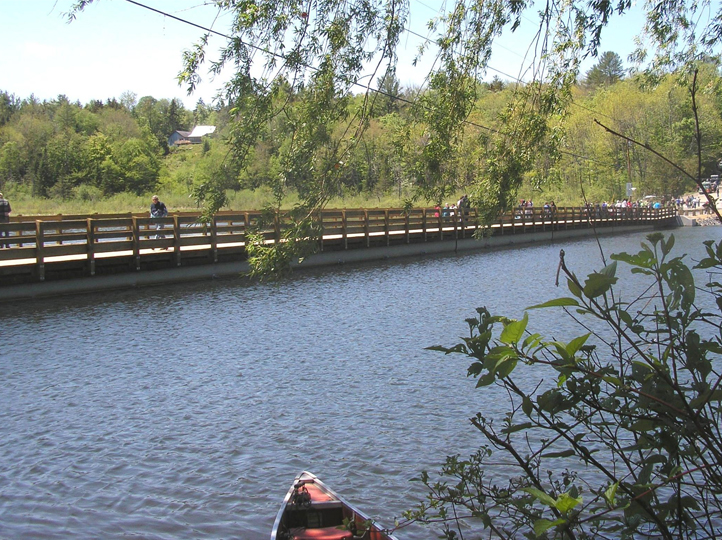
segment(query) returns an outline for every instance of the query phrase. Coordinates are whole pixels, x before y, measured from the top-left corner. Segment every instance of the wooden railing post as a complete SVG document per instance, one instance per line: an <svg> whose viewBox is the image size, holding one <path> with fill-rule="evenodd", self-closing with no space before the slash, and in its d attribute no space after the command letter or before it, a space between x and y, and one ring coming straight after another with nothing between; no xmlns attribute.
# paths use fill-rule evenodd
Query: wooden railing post
<svg viewBox="0 0 722 540"><path fill-rule="evenodd" d="M181 266L181 231L179 219L178 215L174 215L173 217L174 237L173 241L174 247L174 253L177 266Z"/></svg>
<svg viewBox="0 0 722 540"><path fill-rule="evenodd" d="M405 228L406 244L410 244L410 215L409 211L405 211Z"/></svg>
<svg viewBox="0 0 722 540"><path fill-rule="evenodd" d="M423 207L422 212L422 223L423 237L423 241L426 242L427 240L427 209Z"/></svg>
<svg viewBox="0 0 722 540"><path fill-rule="evenodd" d="M247 247L248 242L247 238L247 234L250 227L250 213L248 212L244 212L244 237L243 235L244 243L244 247L246 251L246 255L248 254Z"/></svg>
<svg viewBox="0 0 722 540"><path fill-rule="evenodd" d="M386 238L386 245L389 246L390 244L390 222L389 211L387 208L384 212L384 230Z"/></svg>
<svg viewBox="0 0 722 540"><path fill-rule="evenodd" d="M94 219L88 217L86 223L87 221L86 230L87 231L86 238L87 250L88 268L88 272L90 276L95 276L95 240Z"/></svg>
<svg viewBox="0 0 722 540"><path fill-rule="evenodd" d="M319 241L318 239L319 245L319 252L323 252L324 242L325 227L324 226L324 217L323 210L320 210L319 217Z"/></svg>
<svg viewBox="0 0 722 540"><path fill-rule="evenodd" d="M140 261L140 231L137 217L133 216L132 219L132 226L133 248L133 255L135 260L136 266L136 271L140 271L141 266Z"/></svg>
<svg viewBox="0 0 722 540"><path fill-rule="evenodd" d="M43 222L39 220L36 220L36 269L39 282L45 280L44 251L44 237Z"/></svg>
<svg viewBox="0 0 722 540"><path fill-rule="evenodd" d="M210 227L211 247L212 259L213 263L218 263L218 246L217 223L217 215L211 216Z"/></svg>
<svg viewBox="0 0 722 540"><path fill-rule="evenodd" d="M342 210L342 235L344 247L345 250L349 249L348 248L348 241L347 226L347 222L346 209Z"/></svg>
<svg viewBox="0 0 722 540"><path fill-rule="evenodd" d="M370 230L369 217L368 210L364 209L364 229L366 245L367 248L370 247L370 233L369 228Z"/></svg>

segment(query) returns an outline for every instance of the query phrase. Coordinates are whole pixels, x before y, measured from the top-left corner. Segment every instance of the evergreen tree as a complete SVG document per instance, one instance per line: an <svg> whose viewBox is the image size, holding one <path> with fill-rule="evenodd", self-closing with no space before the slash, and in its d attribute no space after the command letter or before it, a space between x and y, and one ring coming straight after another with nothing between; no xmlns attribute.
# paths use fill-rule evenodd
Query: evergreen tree
<svg viewBox="0 0 722 540"><path fill-rule="evenodd" d="M610 86L615 83L620 81L624 78L625 72L622 61L618 54L613 52L608 51L603 53L599 60L587 73L585 79L585 84L590 87L594 88L602 86Z"/></svg>

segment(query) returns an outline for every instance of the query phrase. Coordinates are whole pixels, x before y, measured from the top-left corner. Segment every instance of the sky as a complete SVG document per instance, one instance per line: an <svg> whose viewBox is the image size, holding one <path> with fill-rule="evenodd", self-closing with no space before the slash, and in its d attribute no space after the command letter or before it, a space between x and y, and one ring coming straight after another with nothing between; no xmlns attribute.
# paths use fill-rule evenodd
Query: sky
<svg viewBox="0 0 722 540"><path fill-rule="evenodd" d="M33 95L41 100L51 100L64 93L70 100L85 103L93 99L119 98L124 92L133 92L137 97L178 98L191 110L200 98L209 105L228 76L223 74L216 79L202 72L202 82L191 96L178 84L176 77L182 67L182 52L191 48L204 31L122 0L97 0L69 24L65 16L75 0L0 0L0 88L22 99ZM518 76L522 70L526 39L523 34L535 30L530 18L522 21L522 30L515 35L500 37L490 64L489 79L496 75L505 80ZM143 0L144 4L206 27L225 31L230 17L216 19L217 11L200 0ZM404 87L420 85L431 64L431 58L414 67L411 63L421 39L411 34L405 34L396 75ZM634 31L615 22L603 38L603 49L617 52L624 59L631 51ZM436 14L444 0L411 0L410 28L426 36L425 21ZM221 37L211 37L209 50L216 51L224 44Z"/></svg>

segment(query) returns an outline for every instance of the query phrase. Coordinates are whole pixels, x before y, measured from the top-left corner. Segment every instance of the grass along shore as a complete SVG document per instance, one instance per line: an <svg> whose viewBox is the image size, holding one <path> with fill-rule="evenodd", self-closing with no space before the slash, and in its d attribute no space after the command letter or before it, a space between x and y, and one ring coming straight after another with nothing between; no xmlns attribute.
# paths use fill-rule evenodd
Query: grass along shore
<svg viewBox="0 0 722 540"><path fill-rule="evenodd" d="M147 212L151 203L151 193L140 196L134 194L124 193L106 197L100 196L87 196L68 199L59 199L36 197L6 189L3 193L12 206L12 216L61 215L79 215ZM257 210L275 203L270 189L228 191L229 204L223 210ZM358 196L339 197L331 200L327 208L376 208L399 207L404 204L404 199L393 195L385 195L376 197ZM157 193L161 201L165 203L169 211L197 211L201 209L192 198L185 194L167 193L160 189ZM284 201L282 208L291 208L298 203L298 198L291 196Z"/></svg>

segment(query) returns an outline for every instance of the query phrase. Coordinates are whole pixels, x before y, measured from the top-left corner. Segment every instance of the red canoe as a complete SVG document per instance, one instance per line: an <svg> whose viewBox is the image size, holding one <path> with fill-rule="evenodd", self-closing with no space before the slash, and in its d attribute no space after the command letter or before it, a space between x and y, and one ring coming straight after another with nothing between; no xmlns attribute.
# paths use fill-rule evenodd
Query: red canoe
<svg viewBox="0 0 722 540"><path fill-rule="evenodd" d="M277 515L271 535L271 540L398 540L394 536L386 532L375 524L364 514L343 499L311 473L304 471L296 477Z"/></svg>

